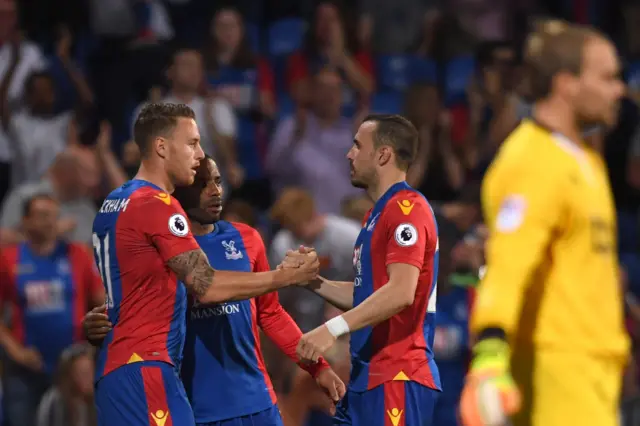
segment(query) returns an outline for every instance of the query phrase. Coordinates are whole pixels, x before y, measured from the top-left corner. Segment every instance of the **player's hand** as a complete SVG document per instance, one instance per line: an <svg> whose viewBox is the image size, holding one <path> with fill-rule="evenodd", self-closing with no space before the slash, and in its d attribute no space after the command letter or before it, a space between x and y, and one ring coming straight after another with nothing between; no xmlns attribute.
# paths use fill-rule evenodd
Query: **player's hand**
<svg viewBox="0 0 640 426"><path fill-rule="evenodd" d="M325 368L318 373L315 379L317 384L334 403L330 410L331 415L335 415L335 404L342 399L346 391L346 386L336 373L330 368Z"/></svg>
<svg viewBox="0 0 640 426"><path fill-rule="evenodd" d="M320 357L329 349L333 346L337 339L332 335L327 327L323 324L315 329L303 335L298 343L296 351L299 358L302 362L317 362Z"/></svg>
<svg viewBox="0 0 640 426"><path fill-rule="evenodd" d="M15 349L9 353L10 357L17 363L26 368L33 371L38 372L42 371L44 366L42 358L39 352L35 348L27 347L21 347Z"/></svg>
<svg viewBox="0 0 640 426"><path fill-rule="evenodd" d="M107 309L106 304L94 308L86 314L83 320L83 328L88 341L95 346L99 346L107 335L111 330L113 326L106 313Z"/></svg>
<svg viewBox="0 0 640 426"><path fill-rule="evenodd" d="M492 338L479 341L474 348L474 358L460 399L460 413L463 426L503 426L508 424L508 418L519 410L521 402L520 393L509 371L509 350L508 345L503 339Z"/></svg>

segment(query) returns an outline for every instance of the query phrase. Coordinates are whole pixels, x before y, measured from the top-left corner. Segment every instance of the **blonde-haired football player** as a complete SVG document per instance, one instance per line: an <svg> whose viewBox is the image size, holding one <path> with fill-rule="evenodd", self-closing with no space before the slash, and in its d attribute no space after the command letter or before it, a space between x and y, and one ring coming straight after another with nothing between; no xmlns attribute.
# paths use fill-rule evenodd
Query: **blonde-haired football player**
<svg viewBox="0 0 640 426"><path fill-rule="evenodd" d="M479 288L471 325L477 340L471 367L461 399L461 415L464 426L503 425L510 416L515 425L546 426L616 426L622 375L630 345L623 324L623 304L619 284L616 233L616 214L603 158L581 137L584 128L595 125L615 125L620 100L624 92L618 57L612 43L594 30L557 21L540 24L528 41L526 56L531 87L535 98L532 118L521 123L504 143L483 181L482 203L490 234L487 246L487 272Z"/></svg>

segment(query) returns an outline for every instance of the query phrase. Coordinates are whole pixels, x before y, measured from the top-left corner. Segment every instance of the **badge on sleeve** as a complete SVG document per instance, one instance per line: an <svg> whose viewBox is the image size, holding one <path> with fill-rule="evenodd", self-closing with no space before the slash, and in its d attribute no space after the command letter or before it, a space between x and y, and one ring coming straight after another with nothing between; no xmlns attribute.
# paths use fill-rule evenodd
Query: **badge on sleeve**
<svg viewBox="0 0 640 426"><path fill-rule="evenodd" d="M418 233L416 228L412 224L408 223L404 223L399 225L395 230L395 239L398 245L405 247L413 246L417 242L418 238Z"/></svg>
<svg viewBox="0 0 640 426"><path fill-rule="evenodd" d="M168 223L169 229L171 233L179 237L183 237L187 235L189 231L188 223L185 217L181 214L176 213L171 216Z"/></svg>
<svg viewBox="0 0 640 426"><path fill-rule="evenodd" d="M527 204L525 198L519 195L510 195L504 199L497 216L496 221L496 229L500 232L512 232L518 229L524 220Z"/></svg>

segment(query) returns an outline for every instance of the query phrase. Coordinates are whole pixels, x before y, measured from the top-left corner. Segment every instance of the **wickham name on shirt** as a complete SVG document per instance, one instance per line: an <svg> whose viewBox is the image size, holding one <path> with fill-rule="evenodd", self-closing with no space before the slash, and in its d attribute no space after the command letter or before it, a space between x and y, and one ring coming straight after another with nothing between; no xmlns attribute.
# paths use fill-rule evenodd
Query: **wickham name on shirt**
<svg viewBox="0 0 640 426"><path fill-rule="evenodd" d="M130 201L130 198L125 198L121 199L108 199L104 201L98 213L116 213L120 212L125 211Z"/></svg>

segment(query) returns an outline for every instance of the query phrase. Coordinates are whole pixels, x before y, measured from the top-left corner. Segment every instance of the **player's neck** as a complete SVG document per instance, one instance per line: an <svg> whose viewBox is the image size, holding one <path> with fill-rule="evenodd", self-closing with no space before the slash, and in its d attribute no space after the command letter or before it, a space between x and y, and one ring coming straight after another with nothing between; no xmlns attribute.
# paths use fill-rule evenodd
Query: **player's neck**
<svg viewBox="0 0 640 426"><path fill-rule="evenodd" d="M169 177L164 170L159 169L154 165L147 162L143 160L138 171L138 172L134 178L135 179L143 180L151 183L157 186L168 193L172 193L175 189L175 185L171 181Z"/></svg>
<svg viewBox="0 0 640 426"><path fill-rule="evenodd" d="M191 220L191 228L193 235L198 236L203 236L208 234L214 231L215 227L215 224L201 224L198 222Z"/></svg>
<svg viewBox="0 0 640 426"><path fill-rule="evenodd" d="M575 143L582 144L583 142L580 129L576 122L575 116L568 105L559 100L550 99L537 102L534 107L533 114L533 119L541 125L549 129L550 131L559 133L573 141Z"/></svg>
<svg viewBox="0 0 640 426"><path fill-rule="evenodd" d="M369 186L367 192L371 199L376 202L394 185L398 183L402 182L406 180L406 172L398 170L394 170L387 173L379 174L378 182L374 185Z"/></svg>

